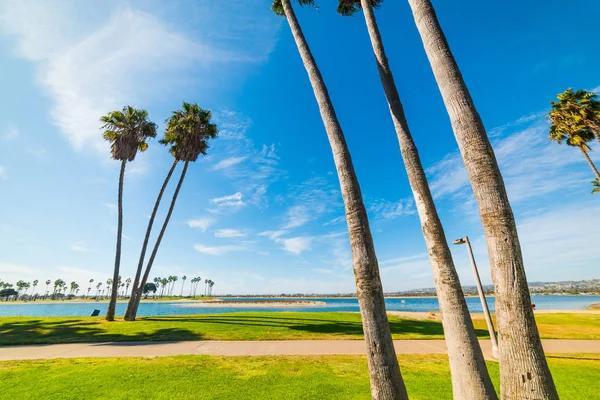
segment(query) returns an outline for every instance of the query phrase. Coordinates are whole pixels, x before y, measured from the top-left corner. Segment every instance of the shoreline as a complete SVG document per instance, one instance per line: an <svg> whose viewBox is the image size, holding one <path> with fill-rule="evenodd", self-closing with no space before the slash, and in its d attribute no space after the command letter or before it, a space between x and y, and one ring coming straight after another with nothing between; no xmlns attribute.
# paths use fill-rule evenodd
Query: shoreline
<svg viewBox="0 0 600 400"><path fill-rule="evenodd" d="M185 307L208 308L293 308L300 307L304 308L315 307L328 307L327 302L317 301L283 301L279 300L273 301L258 301L254 302L238 301L224 301L214 300L210 301L188 302L188 304L175 304L176 306Z"/></svg>

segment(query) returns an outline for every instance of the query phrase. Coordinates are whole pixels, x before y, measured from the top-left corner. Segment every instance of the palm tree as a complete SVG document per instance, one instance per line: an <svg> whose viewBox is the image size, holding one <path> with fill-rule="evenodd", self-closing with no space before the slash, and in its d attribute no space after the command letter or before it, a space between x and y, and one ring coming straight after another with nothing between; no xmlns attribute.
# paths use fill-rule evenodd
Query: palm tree
<svg viewBox="0 0 600 400"><path fill-rule="evenodd" d="M447 109L478 206L487 242L495 288L496 306L500 347L500 378L501 398L512 399L536 398L557 399L558 395L547 364L534 317L515 220L494 152L482 122L438 21L430 0L409 0L415 21Z"/></svg>
<svg viewBox="0 0 600 400"><path fill-rule="evenodd" d="M557 95L558 101L551 102L552 110L549 116L552 121L553 125L558 125L560 130L567 132L577 132L581 134L584 132L596 138L600 143L600 101L597 94L584 90L574 91L570 88L561 94Z"/></svg>
<svg viewBox="0 0 600 400"><path fill-rule="evenodd" d="M209 280L207 279L205 279L205 296L204 294L205 298L207 296L207 292L208 284Z"/></svg>
<svg viewBox="0 0 600 400"><path fill-rule="evenodd" d="M125 292L126 293L128 292L129 286L130 286L132 281L131 278L127 278L125 282L126 283Z"/></svg>
<svg viewBox="0 0 600 400"><path fill-rule="evenodd" d="M87 291L87 297L89 297L89 294L91 290L92 284L94 281L94 279L90 279L89 281L89 285Z"/></svg>
<svg viewBox="0 0 600 400"><path fill-rule="evenodd" d="M145 110L139 110L129 106L125 106L122 111L113 111L104 116L100 119L103 123L104 139L111 142L111 150L113 159L121 161L118 191L118 213L117 240L115 256L115 265L113 275L113 285L109 304L106 316L107 321L114 321L118 289L118 280L120 265L123 217L122 201L123 193L123 182L125 169L127 161L132 161L136 158L137 151L144 151L148 148L147 140L156 136L156 124L148 120L148 112Z"/></svg>
<svg viewBox="0 0 600 400"><path fill-rule="evenodd" d="M44 299L46 297L49 292L49 285L51 284L51 280L49 279L44 283L46 283L46 287Z"/></svg>
<svg viewBox="0 0 600 400"><path fill-rule="evenodd" d="M184 275L182 277L182 284L180 296L181 298L183 295L183 289L185 284L185 280L188 278Z"/></svg>
<svg viewBox="0 0 600 400"><path fill-rule="evenodd" d="M172 276L172 281L170 291L170 296L174 295L173 294L173 292L175 285L175 284L178 280L178 277L176 276Z"/></svg>
<svg viewBox="0 0 600 400"><path fill-rule="evenodd" d="M497 396L487 370L482 352L478 342L470 315L440 219L438 215L422 164L405 116L403 108L387 58L373 8L379 6L383 0L374 1L368 0L338 0L338 13L345 16L352 15L362 8L381 80L390 110L400 146L402 156L421 221L421 225L432 267L442 318L453 380L454 399L496 399Z"/></svg>
<svg viewBox="0 0 600 400"><path fill-rule="evenodd" d="M75 281L72 281L70 284L70 295L73 295L75 291L79 286Z"/></svg>
<svg viewBox="0 0 600 400"><path fill-rule="evenodd" d="M169 281L167 278L162 278L160 283L161 285L161 298L162 298Z"/></svg>
<svg viewBox="0 0 600 400"><path fill-rule="evenodd" d="M554 141L561 145L564 141L569 146L578 147L594 173L596 178L600 180L600 173L591 159L588 153L592 149L586 144L593 140L595 136L600 140L600 101L595 100L596 94L582 90L574 92L571 88L558 95L558 101L551 101L552 108L548 115L551 122L549 133L550 140Z"/></svg>
<svg viewBox="0 0 600 400"><path fill-rule="evenodd" d="M141 281L136 290L135 299L131 299L124 320L131 321L135 320L138 306L143 294L143 289L148 278L153 264L176 203L177 198L187 171L190 162L195 162L200 155L205 155L208 148L208 140L216 138L218 131L216 124L211 123L211 111L201 109L198 105L184 102L181 109L173 112L171 117L167 120L164 138L160 140L161 144L170 146L169 151L174 158L176 162L182 161L184 163L181 175L173 195L170 206L147 264Z"/></svg>
<svg viewBox="0 0 600 400"><path fill-rule="evenodd" d="M35 292L36 287L38 286L39 280L37 279L33 281L32 294L36 293Z"/></svg>
<svg viewBox="0 0 600 400"><path fill-rule="evenodd" d="M593 181L592 182L593 187L594 185L594 189L592 190L592 194L599 193L600 193L600 180L596 179Z"/></svg>
<svg viewBox="0 0 600 400"><path fill-rule="evenodd" d="M215 284L215 282L211 280L209 283L209 296L212 296L212 288Z"/></svg>
<svg viewBox="0 0 600 400"><path fill-rule="evenodd" d="M290 0L275 0L271 8L275 13L286 17L306 70L315 95L330 144L339 178L342 195L344 202L354 263L354 269L357 292L361 312L367 350L371 381L372 398L401 399L407 398L406 389L400 373L387 318L378 264L371 234L367 215L359 185L342 129L339 123L325 84L296 17ZM295 0L301 5L314 5L314 0Z"/></svg>
<svg viewBox="0 0 600 400"><path fill-rule="evenodd" d="M96 286L96 296L94 297L98 297L100 290L100 286L101 288L102 284L100 281Z"/></svg>

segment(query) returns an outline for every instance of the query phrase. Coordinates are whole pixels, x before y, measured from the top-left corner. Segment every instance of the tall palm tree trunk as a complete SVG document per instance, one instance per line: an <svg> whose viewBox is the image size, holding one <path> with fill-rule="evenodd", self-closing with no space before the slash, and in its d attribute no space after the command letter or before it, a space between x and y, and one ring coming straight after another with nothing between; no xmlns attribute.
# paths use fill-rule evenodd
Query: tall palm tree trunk
<svg viewBox="0 0 600 400"><path fill-rule="evenodd" d="M516 225L504 184L493 150L483 125L438 21L430 0L409 0L413 15L449 115L452 125L478 205L487 243L495 289L500 351L501 398L506 399L559 399L544 354L532 308Z"/></svg>
<svg viewBox="0 0 600 400"><path fill-rule="evenodd" d="M122 199L123 197L123 188L124 174L127 160L125 159L121 161L121 166L119 179L118 196L118 215L117 238L115 257L115 264L114 268L111 295L106 316L106 321L114 321L116 304L118 292L118 282L120 265L122 237L123 213Z"/></svg>
<svg viewBox="0 0 600 400"><path fill-rule="evenodd" d="M133 321L136 318L137 312L142 295L143 290L148 278L159 247L171 217L177 198L188 169L189 161L186 161L176 188L167 214L164 222L145 269L144 274L136 295L136 302L131 312L131 317Z"/></svg>
<svg viewBox="0 0 600 400"><path fill-rule="evenodd" d="M588 163L593 171L597 179L600 181L600 173L593 162L589 156L588 152L582 147L580 146L578 146L585 158Z"/></svg>
<svg viewBox="0 0 600 400"><path fill-rule="evenodd" d="M368 363L370 375L371 392L373 399L408 399L407 393L399 368L387 318L383 292L378 265L368 220L359 185L341 127L337 118L326 87L317 65L306 41L293 9L290 0L282 0L284 11L305 67L317 101L333 154L344 202L353 258L354 271L365 339L367 347Z"/></svg>
<svg viewBox="0 0 600 400"><path fill-rule="evenodd" d="M412 138L385 51L371 2L371 0L360 0L377 63L379 73L400 145L401 152L421 222L421 226L427 247L435 281L449 357L454 398L467 400L498 399L485 364L484 357L477 339L461 286L446 239L420 159L417 148Z"/></svg>
<svg viewBox="0 0 600 400"><path fill-rule="evenodd" d="M152 212L148 225L143 244L134 281L132 286L132 290L125 315L124 319L128 321L136 320L134 316L132 320L132 310L136 303L139 283L143 267L146 252L150 236L155 218L164 193L177 164L178 160L175 159L164 181L159 193ZM142 293L143 291L143 285L142 287Z"/></svg>

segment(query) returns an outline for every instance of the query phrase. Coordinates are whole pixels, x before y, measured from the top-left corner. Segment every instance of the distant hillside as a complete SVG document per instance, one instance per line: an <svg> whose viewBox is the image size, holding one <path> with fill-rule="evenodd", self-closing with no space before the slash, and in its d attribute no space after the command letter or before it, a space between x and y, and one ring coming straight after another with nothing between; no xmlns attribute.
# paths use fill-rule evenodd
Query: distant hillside
<svg viewBox="0 0 600 400"><path fill-rule="evenodd" d="M593 279L591 280L572 281L550 282L530 282L528 283L531 294L578 295L593 294L600 295L600 279ZM413 290L390 293L387 295L402 296L414 296L435 295L435 288L423 288ZM463 290L466 295L473 295L477 294L476 286L463 286ZM484 285L484 292L487 294L493 294L493 285Z"/></svg>
<svg viewBox="0 0 600 400"><path fill-rule="evenodd" d="M593 279L591 280L552 282L529 282L530 293L537 295L600 295L600 279ZM355 297L355 293L319 294L311 294L301 293L287 294L284 293L276 295L230 295L232 294L221 295L218 297L248 297L252 298L269 297ZM400 296L405 297L428 296L435 296L435 288L423 288L412 290L386 293L386 296ZM476 286L463 286L464 295L477 295ZM484 285L484 292L487 294L493 294L493 285Z"/></svg>

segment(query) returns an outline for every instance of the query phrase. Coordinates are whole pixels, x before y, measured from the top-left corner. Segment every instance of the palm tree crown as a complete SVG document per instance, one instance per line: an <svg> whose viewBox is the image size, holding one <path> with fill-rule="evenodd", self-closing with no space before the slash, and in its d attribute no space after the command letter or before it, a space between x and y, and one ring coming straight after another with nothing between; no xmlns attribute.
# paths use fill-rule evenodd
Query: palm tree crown
<svg viewBox="0 0 600 400"><path fill-rule="evenodd" d="M281 0L274 0L271 9L275 14L281 16L285 16L283 5ZM318 8L315 3L314 0L296 0L297 3L301 6L303 6L308 5L318 9Z"/></svg>
<svg viewBox="0 0 600 400"><path fill-rule="evenodd" d="M353 14L362 8L360 0L338 0L338 5L337 12L344 16L349 16ZM379 8L383 0L371 0L371 4L373 8Z"/></svg>
<svg viewBox="0 0 600 400"><path fill-rule="evenodd" d="M102 127L105 130L103 134L104 139L111 142L111 148L112 156L115 160L128 161L133 161L138 151L144 151L148 148L147 140L156 136L157 125L148 120L148 112L145 110L140 110L129 106L125 106L122 111L113 111L101 117Z"/></svg>
<svg viewBox="0 0 600 400"><path fill-rule="evenodd" d="M190 103L184 102L181 110L174 111L172 115L166 122L166 126L164 138L160 140L161 144L171 146L169 150L172 155L179 161L196 161L200 154L205 155L208 148L207 140L216 138L218 131L216 124L211 123L211 111L200 108L196 103Z"/></svg>
<svg viewBox="0 0 600 400"><path fill-rule="evenodd" d="M600 101L595 98L599 97L594 93L583 90L574 91L568 88L565 92L557 95L558 101L551 101L552 108L548 116L551 120L550 139L559 142L566 141L567 144L573 146L579 146L596 138L600 141Z"/></svg>

